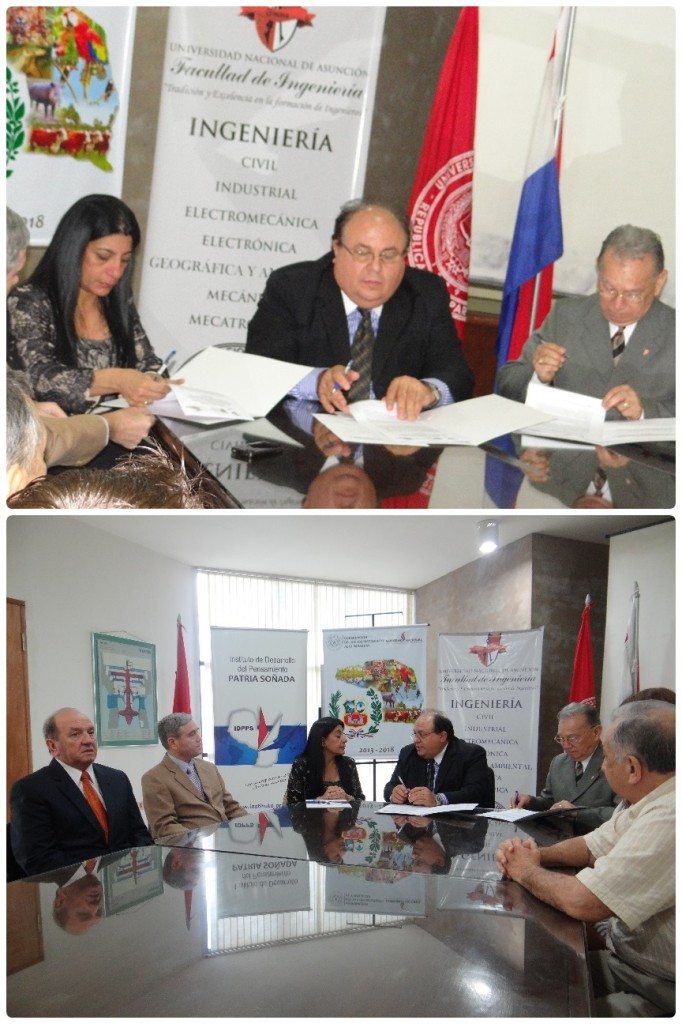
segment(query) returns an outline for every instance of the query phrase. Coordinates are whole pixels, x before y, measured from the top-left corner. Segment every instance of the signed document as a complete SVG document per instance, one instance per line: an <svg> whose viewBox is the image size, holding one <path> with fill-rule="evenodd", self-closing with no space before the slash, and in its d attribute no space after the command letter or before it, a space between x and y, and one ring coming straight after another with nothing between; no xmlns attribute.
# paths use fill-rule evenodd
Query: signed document
<svg viewBox="0 0 682 1024"><path fill-rule="evenodd" d="M530 426L524 429L524 434L604 446L631 443L675 440L675 418L646 419L634 421L627 420L607 421L601 399L547 386L531 380L528 387L525 405L548 414L553 418L539 425Z"/></svg>

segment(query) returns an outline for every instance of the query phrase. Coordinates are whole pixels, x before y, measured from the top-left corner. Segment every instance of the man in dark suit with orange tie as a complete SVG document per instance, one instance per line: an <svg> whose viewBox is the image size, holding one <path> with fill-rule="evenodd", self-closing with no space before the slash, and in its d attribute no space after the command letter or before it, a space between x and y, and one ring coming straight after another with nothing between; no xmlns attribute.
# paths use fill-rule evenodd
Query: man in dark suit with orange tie
<svg viewBox="0 0 682 1024"><path fill-rule="evenodd" d="M47 766L15 782L11 794L11 840L15 858L28 876L132 847L153 845L153 841L143 821L129 780L124 772L94 763L97 752L94 724L75 708L61 708L46 720L43 730L48 749L53 759Z"/></svg>

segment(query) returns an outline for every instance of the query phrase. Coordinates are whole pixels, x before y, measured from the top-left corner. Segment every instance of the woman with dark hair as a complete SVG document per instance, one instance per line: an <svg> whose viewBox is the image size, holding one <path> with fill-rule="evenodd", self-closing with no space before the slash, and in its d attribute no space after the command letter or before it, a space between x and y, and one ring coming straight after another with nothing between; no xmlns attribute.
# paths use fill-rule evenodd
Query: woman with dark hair
<svg viewBox="0 0 682 1024"><path fill-rule="evenodd" d="M311 799L365 800L354 760L344 755L347 740L341 720L331 717L322 717L311 726L303 753L293 761L284 799L284 804L295 804Z"/></svg>
<svg viewBox="0 0 682 1024"><path fill-rule="evenodd" d="M120 395L132 406L145 406L169 393L169 383L155 374L161 365L143 329L132 299L133 256L141 237L135 214L120 200L110 195L92 195L81 198L64 214L43 257L28 281L14 289L8 300L10 334L8 348L10 366L27 371L37 399L55 401L69 413L86 412L93 400L106 395Z"/></svg>

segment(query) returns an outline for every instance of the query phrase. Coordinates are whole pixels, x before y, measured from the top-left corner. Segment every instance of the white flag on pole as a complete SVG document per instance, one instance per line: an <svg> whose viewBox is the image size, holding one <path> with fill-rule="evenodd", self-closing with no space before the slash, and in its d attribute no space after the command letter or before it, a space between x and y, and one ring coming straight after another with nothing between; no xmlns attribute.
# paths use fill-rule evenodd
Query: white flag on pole
<svg viewBox="0 0 682 1024"><path fill-rule="evenodd" d="M639 629L639 602L640 594L638 584L635 580L631 602L630 613L624 643L624 654L620 701L640 690L638 633Z"/></svg>

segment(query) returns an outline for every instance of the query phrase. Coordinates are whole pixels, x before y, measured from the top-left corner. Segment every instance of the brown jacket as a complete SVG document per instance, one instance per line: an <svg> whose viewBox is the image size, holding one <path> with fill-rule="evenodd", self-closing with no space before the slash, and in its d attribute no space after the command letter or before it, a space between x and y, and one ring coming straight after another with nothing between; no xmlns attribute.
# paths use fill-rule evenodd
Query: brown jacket
<svg viewBox="0 0 682 1024"><path fill-rule="evenodd" d="M143 801L149 829L155 840L172 836L180 836L192 829L219 824L225 821L248 813L231 795L226 789L221 774L213 763L196 758L194 762L207 799L202 799L191 780L166 753L161 763L143 775L142 780Z"/></svg>
<svg viewBox="0 0 682 1024"><path fill-rule="evenodd" d="M46 429L45 461L48 468L55 465L74 466L83 466L96 456L107 444L109 434L107 424L101 416L81 414L65 418L41 416L41 420Z"/></svg>

